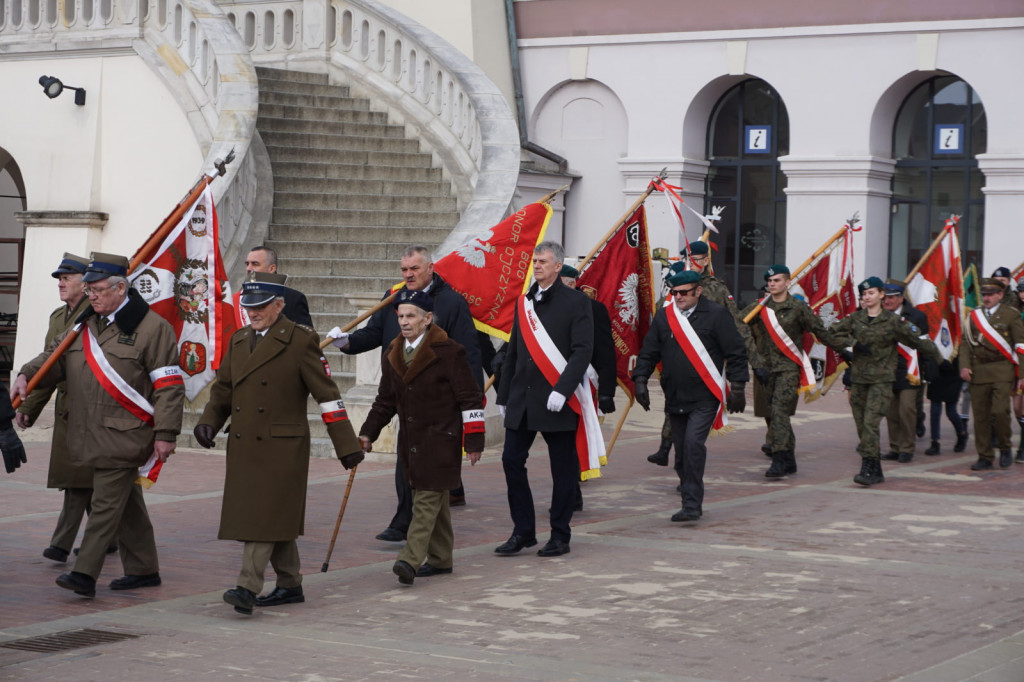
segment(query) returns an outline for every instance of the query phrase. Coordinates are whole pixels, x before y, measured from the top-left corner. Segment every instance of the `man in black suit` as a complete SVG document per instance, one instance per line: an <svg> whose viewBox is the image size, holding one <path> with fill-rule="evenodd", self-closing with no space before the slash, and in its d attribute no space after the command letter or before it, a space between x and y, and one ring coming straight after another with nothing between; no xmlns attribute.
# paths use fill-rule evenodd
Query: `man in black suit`
<svg viewBox="0 0 1024 682"><path fill-rule="evenodd" d="M308 303L304 294L292 288L285 287L283 315L293 322L313 329L313 323L309 311ZM277 254L272 248L265 246L256 246L251 249L246 258L246 272L260 272L277 273Z"/></svg>
<svg viewBox="0 0 1024 682"><path fill-rule="evenodd" d="M412 291L424 291L432 297L433 323L445 331L451 339L463 346L469 366L480 388L484 385L478 336L466 300L435 272L429 249L422 245L412 245L405 249L401 258L401 272L406 288ZM336 326L327 333L334 346L347 354L357 354L380 347L383 356L394 339L401 334L398 319L392 306L386 306L372 315L364 327L351 333L344 333ZM375 536L378 540L395 542L404 541L412 519L413 495L399 460L396 464L395 479L398 508L387 528ZM452 507L465 505L465 492L461 484L457 489L450 491L449 503ZM385 293L384 298L393 294L393 289Z"/></svg>
<svg viewBox="0 0 1024 682"><path fill-rule="evenodd" d="M524 297L519 299L497 396L497 403L503 415L506 434L502 458L506 479L511 517L514 525L511 537L494 551L501 555L511 555L536 544L536 524L533 499L526 470L526 461L535 436L540 432L548 446L553 485L550 512L551 538L537 554L547 557L569 553L570 527L579 469L575 440L580 417L567 402L583 380L593 351L594 335L593 312L587 296L566 286L558 279L564 260L564 249L556 242L541 242L534 250L533 267L535 282ZM545 335L553 347L543 350ZM550 364L556 367L546 373L541 367ZM533 318L533 325L521 318L524 314Z"/></svg>
<svg viewBox="0 0 1024 682"><path fill-rule="evenodd" d="M909 348L901 348L897 361L892 400L886 417L890 442L890 452L881 456L882 460L897 461L901 463L911 462L914 454L916 429L918 418L918 404L923 398L923 387L922 378L926 379L937 374L937 367L930 359ZM904 299L905 283L889 278L884 286L883 308L911 323L918 329L922 338L927 338L929 333L929 323L926 315ZM919 370L917 374L917 383L913 383L908 375L908 364L903 352L919 355Z"/></svg>

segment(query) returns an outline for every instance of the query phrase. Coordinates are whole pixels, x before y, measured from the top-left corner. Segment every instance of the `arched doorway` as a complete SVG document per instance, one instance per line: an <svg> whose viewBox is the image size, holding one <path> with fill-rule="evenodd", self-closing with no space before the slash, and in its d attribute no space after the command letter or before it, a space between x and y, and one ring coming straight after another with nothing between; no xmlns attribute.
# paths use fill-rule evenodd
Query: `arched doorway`
<svg viewBox="0 0 1024 682"><path fill-rule="evenodd" d="M964 264L981 262L984 231L984 197L981 191L984 180L975 157L987 148L987 123L984 107L973 88L957 76L945 75L934 77L917 86L905 99L898 112L893 131L893 154L896 164L892 185L889 271L893 277L902 278L914 267L952 213L961 215L959 236Z"/></svg>
<svg viewBox="0 0 1024 682"><path fill-rule="evenodd" d="M15 217L16 212L24 211L26 207L24 183L19 166L6 150L0 147L0 375L6 382L8 374L12 369L23 261L24 237L24 227Z"/></svg>
<svg viewBox="0 0 1024 682"><path fill-rule="evenodd" d="M716 104L709 121L707 135L707 157L710 165L707 178L705 213L710 213L712 206L725 206L719 228L721 234L713 239L719 250L711 256L716 274L727 283L738 301L750 302L757 296L763 283L763 271L772 264L783 261L785 254L786 178L780 169L778 158L789 153L789 123L786 108L776 90L761 79L749 79L739 83L725 93Z"/></svg>

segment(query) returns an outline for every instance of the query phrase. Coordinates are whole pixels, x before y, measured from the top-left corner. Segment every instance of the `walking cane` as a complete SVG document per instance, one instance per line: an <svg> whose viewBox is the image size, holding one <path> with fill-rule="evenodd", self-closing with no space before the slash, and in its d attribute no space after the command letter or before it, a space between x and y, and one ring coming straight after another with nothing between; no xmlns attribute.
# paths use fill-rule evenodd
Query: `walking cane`
<svg viewBox="0 0 1024 682"><path fill-rule="evenodd" d="M350 471L349 477L339 512L325 560L322 565L321 572L327 572L340 527L352 487L357 467L355 465Z"/></svg>

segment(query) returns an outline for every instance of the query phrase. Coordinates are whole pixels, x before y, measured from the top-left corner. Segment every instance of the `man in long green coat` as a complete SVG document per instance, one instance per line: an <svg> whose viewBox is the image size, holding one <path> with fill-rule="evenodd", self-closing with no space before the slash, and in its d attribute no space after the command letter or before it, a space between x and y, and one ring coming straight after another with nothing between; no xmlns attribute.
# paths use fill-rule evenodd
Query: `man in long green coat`
<svg viewBox="0 0 1024 682"><path fill-rule="evenodd" d="M202 447L213 447L215 434L230 417L224 496L218 538L244 542L242 566L236 587L225 592L224 600L242 614L251 614L254 607L304 602L296 537L303 534L310 441L306 407L309 394L320 404L322 415L337 455L346 469L354 467L365 457L318 344L318 337L311 328L296 324L283 315L285 275L254 272L243 286L240 302L246 308L251 324L233 334L211 389L210 399L193 433ZM264 597L255 596L263 589L265 569L269 562L277 574L276 588Z"/></svg>

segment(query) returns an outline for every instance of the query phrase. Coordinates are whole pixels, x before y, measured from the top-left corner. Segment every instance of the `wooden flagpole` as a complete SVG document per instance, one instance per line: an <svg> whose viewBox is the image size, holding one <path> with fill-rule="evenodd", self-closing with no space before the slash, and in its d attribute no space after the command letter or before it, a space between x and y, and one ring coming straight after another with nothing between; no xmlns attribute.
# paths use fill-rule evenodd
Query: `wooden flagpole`
<svg viewBox="0 0 1024 682"><path fill-rule="evenodd" d="M831 237L824 245L817 250L794 271L792 273L790 279L791 283L796 282L806 269L818 258L828 251L832 245L844 235L846 231L856 223L858 219L854 217ZM757 316L764 304L759 302L743 319L744 322L749 324L752 319Z"/></svg>
<svg viewBox="0 0 1024 682"><path fill-rule="evenodd" d="M912 278L917 274L931 255L938 247L943 240L947 235L947 228L945 224L939 234L906 277L905 281L909 283ZM954 223L954 228L959 224L959 216L953 215L951 219Z"/></svg>
<svg viewBox="0 0 1024 682"><path fill-rule="evenodd" d="M654 190L654 186L652 182L640 196L614 224L612 228L599 240L593 248L575 268L582 272L585 267L594 257L601 248L639 207ZM659 173L658 178L663 180L667 175L667 166Z"/></svg>
<svg viewBox="0 0 1024 682"><path fill-rule="evenodd" d="M627 416L631 409L634 403L633 397L631 397L620 418L606 448L606 457L610 455L613 449Z"/></svg>
<svg viewBox="0 0 1024 682"><path fill-rule="evenodd" d="M1024 262L1023 262L1011 271L1011 279L1015 279L1024 269Z"/></svg>
<svg viewBox="0 0 1024 682"><path fill-rule="evenodd" d="M128 269L128 276L141 264L145 263L168 235L178 224L185 213L195 202L208 185L217 177L226 173L226 166L235 159L233 148L225 160L218 160L214 162L215 169L209 174L203 174L185 196L137 251L131 260ZM77 337L81 333L73 327L58 347L53 351L40 368L26 384L25 395L29 395ZM85 321L94 312L91 306L87 306L76 320L76 325ZM23 402L20 395L12 399L12 406L16 409Z"/></svg>

